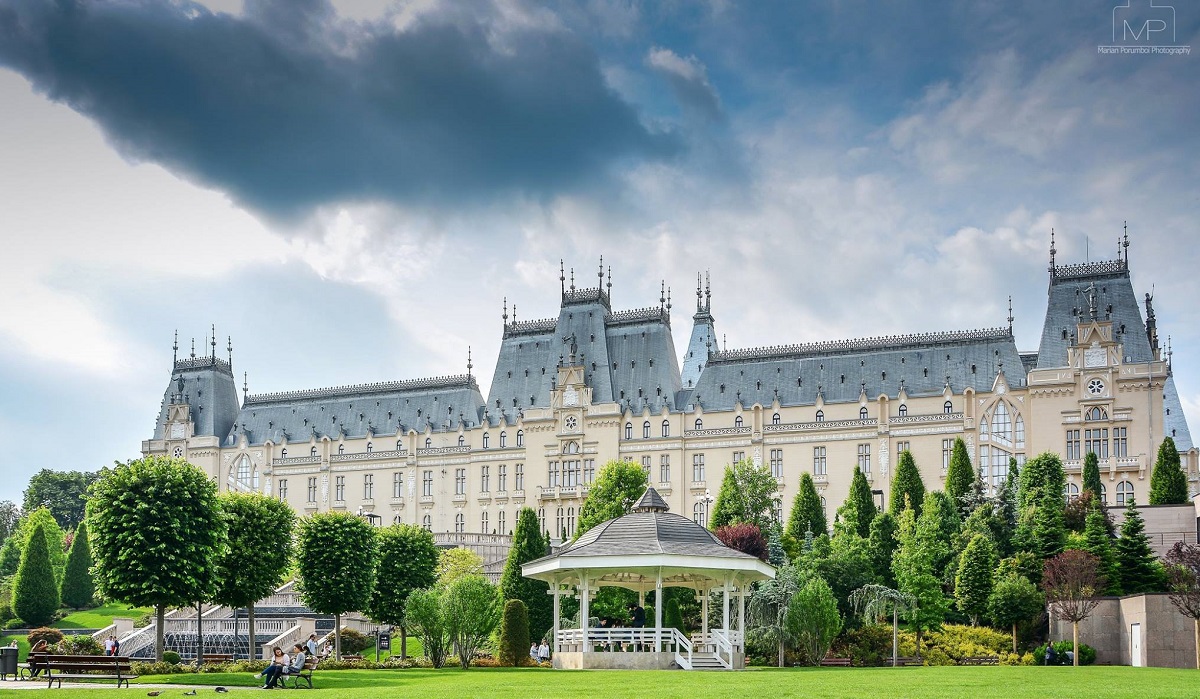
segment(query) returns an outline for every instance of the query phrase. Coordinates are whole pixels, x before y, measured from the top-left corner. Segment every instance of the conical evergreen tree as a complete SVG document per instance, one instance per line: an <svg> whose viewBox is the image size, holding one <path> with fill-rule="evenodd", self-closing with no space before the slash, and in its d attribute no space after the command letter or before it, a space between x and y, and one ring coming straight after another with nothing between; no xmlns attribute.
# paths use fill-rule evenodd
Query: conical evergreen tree
<svg viewBox="0 0 1200 699"><path fill-rule="evenodd" d="M827 521L812 476L805 471L801 476L798 492L793 501L787 527L788 534L800 541L804 536L805 532L810 530L817 533L824 533L828 531Z"/></svg>
<svg viewBox="0 0 1200 699"><path fill-rule="evenodd" d="M90 605L94 599L95 587L90 571L93 562L85 520L77 527L68 555L60 591L61 600L63 604L74 609L81 609Z"/></svg>
<svg viewBox="0 0 1200 699"><path fill-rule="evenodd" d="M922 510L926 490L918 469L910 451L904 450L900 454L897 466L892 480L888 512L897 518L906 506L906 495L917 516Z"/></svg>
<svg viewBox="0 0 1200 699"><path fill-rule="evenodd" d="M1017 498L1018 510L1023 512L1027 507L1040 503L1044 491L1048 490L1060 497L1064 494L1065 478L1060 457L1052 452L1045 452L1026 462L1020 473Z"/></svg>
<svg viewBox="0 0 1200 699"><path fill-rule="evenodd" d="M519 512L511 546L500 581L500 593L504 600L520 599L527 606L529 631L531 639L540 640L552 626L552 598L548 593L548 583L524 577L521 573L521 565L547 554L549 545L540 533L536 513L532 508L524 507Z"/></svg>
<svg viewBox="0 0 1200 699"><path fill-rule="evenodd" d="M1162 591L1164 584L1162 573L1144 530L1145 526L1131 496L1128 502L1120 529L1121 535L1116 543L1116 557L1119 568L1121 590L1125 594L1133 594Z"/></svg>
<svg viewBox="0 0 1200 699"><path fill-rule="evenodd" d="M1099 504L1102 490L1100 473L1098 465L1098 456L1093 452L1089 452L1085 457L1082 476L1084 493L1090 491L1093 493L1093 502Z"/></svg>
<svg viewBox="0 0 1200 699"><path fill-rule="evenodd" d="M841 511L844 518L848 522L853 517L855 530L861 538L868 538L870 531L870 526L876 515L877 511L871 492L870 486L861 470L856 466L853 473L851 486L848 497Z"/></svg>
<svg viewBox="0 0 1200 699"><path fill-rule="evenodd" d="M1100 562L1100 569L1107 580L1106 594L1113 595L1121 595L1121 580L1112 538L1109 534L1105 521L1107 517L1101 509L1096 507L1087 514L1084 534L1085 540L1084 550L1098 558Z"/></svg>
<svg viewBox="0 0 1200 699"><path fill-rule="evenodd" d="M996 559L996 551L989 535L977 534L971 540L962 553L959 559L954 591L957 608L971 618L973 626L978 625L979 617L987 612L988 600L992 590L992 573Z"/></svg>
<svg viewBox="0 0 1200 699"><path fill-rule="evenodd" d="M47 626L53 622L55 613L59 607L60 600L52 565L43 524L39 522L35 525L28 538L12 588L12 612L30 627Z"/></svg>
<svg viewBox="0 0 1200 699"><path fill-rule="evenodd" d="M1029 546L1031 551L1043 560L1056 555L1062 551L1066 542L1066 529L1064 521L1064 503L1061 494L1046 489L1037 503L1030 526Z"/></svg>
<svg viewBox="0 0 1200 699"><path fill-rule="evenodd" d="M945 484L945 492L952 500L961 517L965 518L972 510L970 497L976 476L975 471L971 464L969 455L965 444L961 438L956 438L947 472Z"/></svg>
<svg viewBox="0 0 1200 699"><path fill-rule="evenodd" d="M954 564L957 558L958 550L956 546L958 536L962 526L956 507L948 495L940 491L932 491L926 497L924 509L916 521L926 546L930 548L929 553L935 570L950 591L953 586Z"/></svg>
<svg viewBox="0 0 1200 699"><path fill-rule="evenodd" d="M1150 505L1171 504L1181 504L1188 502L1188 493L1187 478L1180 465L1180 459L1178 451L1173 439L1168 436L1163 441L1159 448L1157 458L1152 473L1149 501Z"/></svg>
<svg viewBox="0 0 1200 699"><path fill-rule="evenodd" d="M998 555L1002 558L1012 555L1013 547L1012 543L1017 526L1016 491L1019 472L1015 457L1010 459L1009 470L1004 483L997 493L993 505L993 512L994 536L998 550Z"/></svg>
<svg viewBox="0 0 1200 699"><path fill-rule="evenodd" d="M873 569L878 583L890 588L895 588L895 579L892 567L892 562L897 545L896 534L898 527L898 521L889 511L879 514L871 523L868 541L868 548Z"/></svg>

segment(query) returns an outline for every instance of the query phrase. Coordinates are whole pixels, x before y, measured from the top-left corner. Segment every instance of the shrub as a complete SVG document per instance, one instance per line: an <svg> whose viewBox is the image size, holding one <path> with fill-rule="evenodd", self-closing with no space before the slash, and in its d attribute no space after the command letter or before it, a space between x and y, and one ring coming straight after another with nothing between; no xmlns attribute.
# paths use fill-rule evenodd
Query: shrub
<svg viewBox="0 0 1200 699"><path fill-rule="evenodd" d="M1052 644L1056 653L1055 665L1072 665L1067 658L1067 652L1073 650L1073 642L1069 640L1057 641ZM1079 643L1079 659L1080 665L1090 665L1094 663L1096 658L1096 650L1085 643ZM1039 645L1032 653L1033 664L1044 666L1046 645Z"/></svg>
<svg viewBox="0 0 1200 699"><path fill-rule="evenodd" d="M11 618L3 624L6 630L11 629L17 629L26 628L27 626L26 622L19 618Z"/></svg>
<svg viewBox="0 0 1200 699"><path fill-rule="evenodd" d="M135 661L131 663L131 667L133 674L142 675L156 675L177 674L196 673L196 668L192 665L174 664L163 661L161 662L139 662Z"/></svg>
<svg viewBox="0 0 1200 699"><path fill-rule="evenodd" d="M371 638L354 629L348 628L343 628L341 635L341 650L343 654L358 654L372 646L372 642Z"/></svg>
<svg viewBox="0 0 1200 699"><path fill-rule="evenodd" d="M99 642L89 634L66 635L57 645L57 652L61 654L72 655L103 655L103 649Z"/></svg>
<svg viewBox="0 0 1200 699"><path fill-rule="evenodd" d="M55 628L42 627L33 629L27 634L27 641L31 647L39 642L44 640L49 645L55 645L62 641L64 637L61 631Z"/></svg>
<svg viewBox="0 0 1200 699"><path fill-rule="evenodd" d="M171 650L167 650L163 652L163 662L171 664L178 664L181 662L181 658L178 652Z"/></svg>
<svg viewBox="0 0 1200 699"><path fill-rule="evenodd" d="M53 623L55 612L59 609L60 598L54 569L51 560L44 526L39 523L33 530L22 553L17 573L13 582L12 609L15 614L33 624L42 625Z"/></svg>
<svg viewBox="0 0 1200 699"><path fill-rule="evenodd" d="M872 625L846 632L836 639L833 645L833 654L840 657L849 657L854 666L872 666L883 665L890 661L892 650L892 630L890 626Z"/></svg>
<svg viewBox="0 0 1200 699"><path fill-rule="evenodd" d="M505 604L501 624L499 658L500 664L507 666L519 666L528 657L530 640L528 610L524 602L519 599L511 599Z"/></svg>

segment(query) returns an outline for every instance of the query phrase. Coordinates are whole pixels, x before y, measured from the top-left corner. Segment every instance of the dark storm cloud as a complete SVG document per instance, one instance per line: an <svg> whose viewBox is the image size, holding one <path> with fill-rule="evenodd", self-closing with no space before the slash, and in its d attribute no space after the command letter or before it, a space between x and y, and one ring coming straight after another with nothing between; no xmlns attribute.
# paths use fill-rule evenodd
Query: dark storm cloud
<svg viewBox="0 0 1200 699"><path fill-rule="evenodd" d="M471 19L426 17L401 31L386 23L354 23L339 20L326 0L254 0L241 18L212 12L191 3L0 0L0 64L18 70L40 91L95 120L126 158L157 162L175 172L226 191L239 202L275 217L294 217L325 203L350 200L384 200L422 204L489 200L516 193L542 196L603 183L615 164L670 156L679 147L675 135L648 131L633 108L606 86L593 51L567 31L530 29L501 30L485 14Z"/></svg>

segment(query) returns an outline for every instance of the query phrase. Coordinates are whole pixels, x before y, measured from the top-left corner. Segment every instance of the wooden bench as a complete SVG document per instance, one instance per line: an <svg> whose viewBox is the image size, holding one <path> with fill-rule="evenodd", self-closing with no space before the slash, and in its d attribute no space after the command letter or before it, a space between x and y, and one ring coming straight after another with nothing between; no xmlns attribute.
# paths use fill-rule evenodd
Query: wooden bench
<svg viewBox="0 0 1200 699"><path fill-rule="evenodd" d="M348 655L344 654L341 656L341 660L347 662L360 662L364 660L364 656L360 655Z"/></svg>
<svg viewBox="0 0 1200 699"><path fill-rule="evenodd" d="M999 662L999 656L973 656L961 658L957 664L965 666L972 665L997 665Z"/></svg>
<svg viewBox="0 0 1200 699"><path fill-rule="evenodd" d="M292 678L292 688L299 688L302 679L310 690L313 687L312 682L312 674L319 662L319 659L314 657L308 657L302 670L298 673L281 675L283 686L287 686L287 680Z"/></svg>
<svg viewBox="0 0 1200 699"><path fill-rule="evenodd" d="M903 657L903 656L896 659L896 667L919 666L923 665L923 661L919 658L915 657Z"/></svg>
<svg viewBox="0 0 1200 699"><path fill-rule="evenodd" d="M46 653L31 653L28 657L26 662L18 665L18 677L22 679L32 679L45 670L44 661L48 654Z"/></svg>
<svg viewBox="0 0 1200 699"><path fill-rule="evenodd" d="M215 653L206 653L202 655L204 664L212 663L216 664L221 663L228 663L234 660L233 654Z"/></svg>
<svg viewBox="0 0 1200 699"><path fill-rule="evenodd" d="M83 680L106 679L116 680L118 688L123 684L128 688L130 680L139 677L132 673L130 659L123 656L59 655L47 655L42 663L49 688L53 688L56 681L61 689L61 682L65 679L79 679Z"/></svg>
<svg viewBox="0 0 1200 699"><path fill-rule="evenodd" d="M827 656L820 661L820 666L825 667L851 667L851 659L848 657L837 657Z"/></svg>

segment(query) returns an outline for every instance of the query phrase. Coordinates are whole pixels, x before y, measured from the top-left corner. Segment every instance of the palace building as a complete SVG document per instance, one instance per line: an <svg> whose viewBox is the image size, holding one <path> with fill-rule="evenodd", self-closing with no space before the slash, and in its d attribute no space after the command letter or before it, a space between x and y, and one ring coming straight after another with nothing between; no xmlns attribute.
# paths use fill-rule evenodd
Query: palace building
<svg viewBox="0 0 1200 699"><path fill-rule="evenodd" d="M709 283L699 284L690 342L680 357L672 339L671 303L665 293L647 309L613 310L602 264L596 288L578 288L560 273L561 306L557 318L519 321L504 308L502 345L486 400L470 369L463 375L244 396L240 402L231 362L216 357L215 338L207 355L176 358L152 438L141 443L143 453L181 456L208 472L223 490L254 490L283 499L301 514L338 509L362 513L377 522L406 522L450 534L509 534L521 507L532 507L553 537L574 530L578 513L600 465L616 458L641 464L670 508L704 525L726 465L747 457L768 467L780 483L779 517L786 516L803 472L812 474L829 515L846 498L854 465L862 469L883 506L899 452L911 450L928 489L942 489L954 439L961 438L990 486L1003 482L1010 464L1049 450L1062 456L1067 470L1067 496L1079 494L1083 456L1094 451L1099 458L1106 502L1120 507L1131 497L1147 502L1152 465L1164 436L1173 436L1195 495L1198 461L1171 373L1170 352L1162 350L1150 295L1140 304L1130 279L1127 251L1116 260L1058 267L1052 241L1045 322L1037 351L1019 351L1009 315L1007 327L727 350L718 348Z"/></svg>

